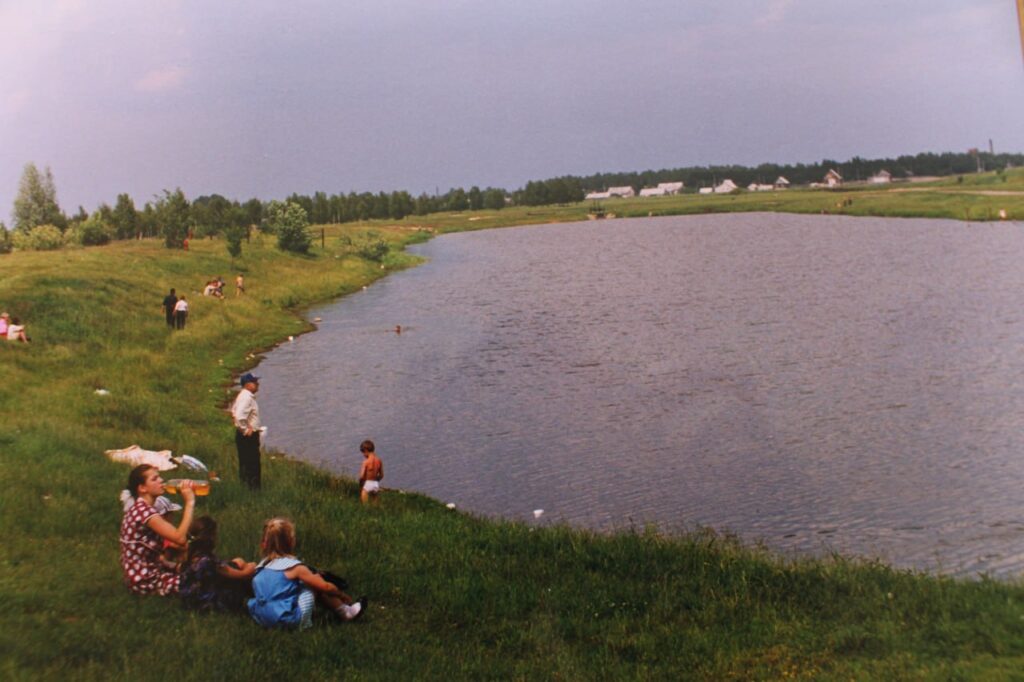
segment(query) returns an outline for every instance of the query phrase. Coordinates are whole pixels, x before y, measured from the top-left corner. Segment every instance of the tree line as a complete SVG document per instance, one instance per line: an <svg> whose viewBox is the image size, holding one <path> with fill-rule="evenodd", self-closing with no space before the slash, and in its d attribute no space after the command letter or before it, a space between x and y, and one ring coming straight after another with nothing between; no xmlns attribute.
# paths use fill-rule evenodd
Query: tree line
<svg viewBox="0 0 1024 682"><path fill-rule="evenodd" d="M742 187L751 183L772 184L781 175L794 185L804 185L822 181L824 176L832 168L849 181L865 180L884 169L898 179L920 176L947 176L1024 165L1024 154L994 154L980 151L959 153L948 152L934 153L928 152L891 158L867 159L856 156L844 162L826 158L817 163L778 164L766 163L756 166L722 165L611 173L600 173L574 178L586 192L601 191L614 186L631 186L637 191L644 187L651 187L663 182L683 181L690 190L715 185L727 178Z"/></svg>
<svg viewBox="0 0 1024 682"><path fill-rule="evenodd" d="M99 245L115 240L162 236L168 248L183 248L187 238L224 236L232 256L240 255L242 242L256 228L278 236L281 247L301 252L309 249L308 225L382 219L401 220L409 216L482 209L499 210L508 205L537 206L580 202L587 192L628 185L637 190L663 182L683 181L690 192L728 178L740 185L772 183L781 175L795 185L820 182L827 171L835 168L846 180L864 180L884 168L896 178L955 175L1024 164L1023 154L996 154L974 150L966 153L925 153L878 159L856 157L844 162L828 159L815 163L707 166L558 177L527 182L525 186L510 193L501 188L453 188L442 194L423 193L414 197L408 191L293 194L282 201L264 202L256 198L241 202L215 194L200 196L189 202L181 189L169 190L138 208L128 193L119 194L113 206L103 203L89 214L81 205L76 213L68 217L57 203L55 182L49 167L41 171L31 162L25 166L14 205L12 231L0 221L0 253L16 248L58 248L64 244Z"/></svg>

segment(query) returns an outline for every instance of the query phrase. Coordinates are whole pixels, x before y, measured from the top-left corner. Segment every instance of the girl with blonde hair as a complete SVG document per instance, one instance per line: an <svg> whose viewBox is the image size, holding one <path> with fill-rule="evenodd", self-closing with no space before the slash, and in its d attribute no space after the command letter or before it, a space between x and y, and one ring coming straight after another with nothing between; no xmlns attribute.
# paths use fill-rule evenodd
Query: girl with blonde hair
<svg viewBox="0 0 1024 682"><path fill-rule="evenodd" d="M254 596L248 603L249 612L256 622L267 628L290 628L305 629L311 626L314 604L318 600L344 621L354 620L365 612L367 600L364 596L355 602L344 592L294 556L296 541L294 524L290 520L278 517L268 520L264 525L261 549L263 560L257 565L252 584Z"/></svg>

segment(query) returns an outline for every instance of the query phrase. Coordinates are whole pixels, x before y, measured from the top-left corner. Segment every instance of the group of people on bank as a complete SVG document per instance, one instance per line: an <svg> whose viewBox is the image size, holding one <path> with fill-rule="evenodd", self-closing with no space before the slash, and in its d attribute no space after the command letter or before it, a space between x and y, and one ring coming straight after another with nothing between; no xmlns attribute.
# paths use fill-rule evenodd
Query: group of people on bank
<svg viewBox="0 0 1024 682"><path fill-rule="evenodd" d="M178 595L186 607L201 611L248 612L257 623L268 628L304 629L312 625L314 606L318 602L342 621L352 621L366 612L366 597L354 601L339 585L305 564L294 555L296 544L295 526L288 519L277 517L265 521L260 543L261 561L256 563L239 558L224 562L216 556L217 524L209 515L194 518L195 494L190 481L180 487L184 508L164 498L165 483L158 469L144 463L131 471L128 482L130 498L127 502L120 532L121 562L125 581L130 591L137 594ZM181 510L183 515L176 525L169 520L169 514Z"/></svg>
<svg viewBox="0 0 1024 682"><path fill-rule="evenodd" d="M254 563L238 557L226 562L216 556L217 522L209 516L194 517L196 494L191 481L183 481L180 487L184 508L165 497L165 484L158 468L143 463L130 472L127 491L123 492L124 514L120 532L121 562L128 590L138 594L179 595L185 607L203 611L247 611L263 627L303 629L311 625L314 606L318 603L343 622L353 620L366 611L366 597L354 600L344 592L345 582L328 572L314 570L295 556L296 536L294 524L286 518L274 517L265 522L260 543L261 561ZM260 437L264 431L255 397L259 390L259 378L248 372L240 378L241 388L231 407L241 481L254 491L261 489ZM366 440L360 445L363 461L359 476L360 498L365 504L379 501L384 468L371 440ZM179 511L183 514L176 524L170 516Z"/></svg>
<svg viewBox="0 0 1024 682"><path fill-rule="evenodd" d="M175 288L171 288L168 295L164 297L162 304L165 314L167 326L172 329L181 330L185 328L189 312L189 304L185 295L178 296ZM207 281L201 295L218 298L224 300L224 293L225 281L219 275ZM240 272L235 279L235 296L242 296L245 292L245 282L244 277Z"/></svg>
<svg viewBox="0 0 1024 682"><path fill-rule="evenodd" d="M5 339L11 342L27 342L30 340L25 331L25 328L18 317L12 317L5 311L0 314L0 339Z"/></svg>

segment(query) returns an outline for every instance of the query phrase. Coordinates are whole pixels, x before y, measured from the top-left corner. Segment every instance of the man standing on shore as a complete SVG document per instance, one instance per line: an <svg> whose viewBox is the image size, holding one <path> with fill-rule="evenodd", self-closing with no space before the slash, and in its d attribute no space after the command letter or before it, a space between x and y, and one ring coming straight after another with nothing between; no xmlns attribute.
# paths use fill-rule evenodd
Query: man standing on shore
<svg viewBox="0 0 1024 682"><path fill-rule="evenodd" d="M240 379L242 389L237 395L232 407L232 416L235 428L235 440L239 464L239 478L253 490L259 490L261 486L260 442L261 426L258 406L254 397L259 388L259 378L250 373L246 373Z"/></svg>

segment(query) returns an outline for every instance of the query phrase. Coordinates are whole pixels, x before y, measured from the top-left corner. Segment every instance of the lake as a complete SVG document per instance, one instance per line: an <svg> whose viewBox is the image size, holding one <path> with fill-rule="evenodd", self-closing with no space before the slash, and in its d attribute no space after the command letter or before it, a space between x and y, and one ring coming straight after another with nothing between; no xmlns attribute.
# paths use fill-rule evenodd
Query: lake
<svg viewBox="0 0 1024 682"><path fill-rule="evenodd" d="M850 554L945 574L1011 576L1024 569L1024 232L1019 224L772 214L730 214L601 221L443 235L414 249L430 262L386 278L365 290L309 312L320 328L272 351L260 365L260 404L270 447L355 478L360 464L359 442L372 437L385 464L385 487L420 491L464 510L543 524L563 522L599 530L657 525L668 532L710 527L786 554Z"/></svg>

